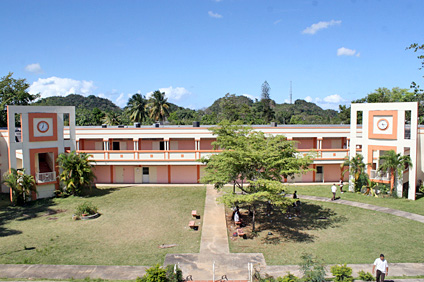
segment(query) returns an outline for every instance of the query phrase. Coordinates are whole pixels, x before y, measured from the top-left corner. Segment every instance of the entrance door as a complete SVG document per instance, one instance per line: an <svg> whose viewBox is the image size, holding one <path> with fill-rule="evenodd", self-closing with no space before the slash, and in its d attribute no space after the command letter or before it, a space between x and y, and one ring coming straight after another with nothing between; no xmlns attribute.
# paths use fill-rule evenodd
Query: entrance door
<svg viewBox="0 0 424 282"><path fill-rule="evenodd" d="M149 167L143 167L142 170L143 168L142 173L143 171L142 179L142 183L149 183Z"/></svg>
<svg viewBox="0 0 424 282"><path fill-rule="evenodd" d="M134 170L134 180L136 184L140 184L143 183L142 178L142 167L135 167Z"/></svg>
<svg viewBox="0 0 424 282"><path fill-rule="evenodd" d="M316 173L315 182L323 182L324 178L323 177L324 173L323 172L323 166L317 166L316 169Z"/></svg>
<svg viewBox="0 0 424 282"><path fill-rule="evenodd" d="M124 183L124 167L122 166L115 166L115 183Z"/></svg>

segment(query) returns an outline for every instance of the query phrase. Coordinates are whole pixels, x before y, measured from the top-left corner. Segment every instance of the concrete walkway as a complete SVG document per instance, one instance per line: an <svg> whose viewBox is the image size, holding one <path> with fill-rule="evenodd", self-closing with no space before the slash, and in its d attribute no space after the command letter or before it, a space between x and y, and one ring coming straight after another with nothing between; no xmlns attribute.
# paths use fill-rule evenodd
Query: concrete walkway
<svg viewBox="0 0 424 282"><path fill-rule="evenodd" d="M304 199L325 202L329 202L339 204L347 205L375 211L377 211L405 218L423 223L424 223L424 216L416 214L398 210L369 204L356 202L340 199L333 201L329 198L315 196L299 195L299 199Z"/></svg>

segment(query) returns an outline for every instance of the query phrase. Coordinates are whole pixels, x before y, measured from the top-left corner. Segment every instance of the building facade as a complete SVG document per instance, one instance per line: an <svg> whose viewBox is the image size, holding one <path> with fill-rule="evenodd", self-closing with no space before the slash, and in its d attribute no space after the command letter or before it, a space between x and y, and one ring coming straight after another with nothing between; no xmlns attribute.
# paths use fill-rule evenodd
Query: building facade
<svg viewBox="0 0 424 282"><path fill-rule="evenodd" d="M219 153L212 145L216 138L209 130L210 126L203 126L196 123L191 126L164 126L160 125L148 126L99 126L76 127L74 107L39 107L9 106L8 111L9 115L9 127L0 131L0 169L2 174L10 168L25 168L26 173L32 174L36 180L39 191L38 198L50 196L58 186L57 177L59 172L55 163L58 154L68 150L87 153L91 156L98 183L115 183L119 184L156 183L166 184L181 183L198 183L203 173L204 166L197 159ZM417 126L417 103L389 103L385 104L352 104L352 121L350 125L264 125L252 126L254 130L259 130L270 135L285 135L287 139L295 141L298 151L305 154L313 150L316 156L311 165L312 171L288 180L292 182L317 183L326 183L337 182L342 178L349 181L348 173L342 175L344 158L362 153L369 164L367 170L372 180L385 183L389 182L388 176L378 173L378 156L391 149L399 153L410 155L414 164L412 168L406 168L399 186L405 186L410 199L415 199L415 188L419 180L424 178L422 161L420 156L421 148L424 144L420 134L424 134L424 128ZM14 127L16 116L20 116L22 126L18 128ZM364 122L357 123L358 111ZM7 187L2 186L2 192L8 192ZM398 189L398 193L402 193L403 189Z"/></svg>

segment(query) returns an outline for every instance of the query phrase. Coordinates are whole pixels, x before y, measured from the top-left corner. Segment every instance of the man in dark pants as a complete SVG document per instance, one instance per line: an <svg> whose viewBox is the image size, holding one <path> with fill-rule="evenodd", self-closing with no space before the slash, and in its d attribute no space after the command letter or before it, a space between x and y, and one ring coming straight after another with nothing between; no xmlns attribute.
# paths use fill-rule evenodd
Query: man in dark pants
<svg viewBox="0 0 424 282"><path fill-rule="evenodd" d="M376 276L376 282L384 282L385 276L389 275L388 274L388 264L386 260L384 259L384 255L382 254L380 254L380 258L377 258L374 263L372 271L373 275L376 268L377 269Z"/></svg>

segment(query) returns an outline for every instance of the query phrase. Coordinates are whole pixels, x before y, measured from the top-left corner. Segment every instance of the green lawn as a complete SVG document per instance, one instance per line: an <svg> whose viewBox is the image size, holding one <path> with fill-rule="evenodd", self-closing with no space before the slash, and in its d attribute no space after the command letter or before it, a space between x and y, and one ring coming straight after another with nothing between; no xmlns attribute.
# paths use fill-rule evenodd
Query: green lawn
<svg viewBox="0 0 424 282"><path fill-rule="evenodd" d="M77 197L40 200L24 208L11 206L5 197L0 202L0 263L65 264L120 265L152 265L163 262L166 253L187 253L199 251L201 231L193 231L189 229L188 222L192 219L190 210L195 209L203 216L205 197L205 187L136 187L128 185L120 187L104 187L95 189L90 196L85 198ZM72 216L77 205L87 200L98 206L101 215L98 219L83 221L73 221ZM177 244L176 247L164 249L157 248L162 244Z"/></svg>
<svg viewBox="0 0 424 282"><path fill-rule="evenodd" d="M348 192L341 194L338 187L337 197L341 197L341 199L369 204L396 209L413 213L424 215L424 197L421 198L414 201L403 198L379 198L356 193ZM288 185L287 193L293 193L296 189L299 195L308 195L326 197L331 198L332 195L331 190L331 185L312 185L308 186L296 185ZM348 190L348 185L344 185L344 190Z"/></svg>
<svg viewBox="0 0 424 282"><path fill-rule="evenodd" d="M272 265L287 264L298 264L302 253L310 253L319 257L326 263L371 263L379 253L384 253L389 262L424 262L424 246L423 242L424 224L395 216L353 207L329 203L309 201L302 201L302 217L289 219L282 215L260 216L258 220L260 222L258 236L251 239L230 239L230 250L235 253L242 252L263 253L268 264ZM299 193L304 190L298 189ZM273 235L268 235L269 231Z"/></svg>

